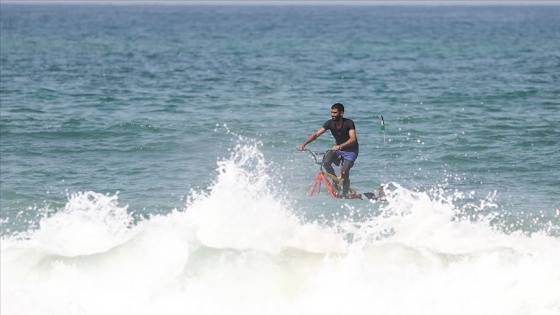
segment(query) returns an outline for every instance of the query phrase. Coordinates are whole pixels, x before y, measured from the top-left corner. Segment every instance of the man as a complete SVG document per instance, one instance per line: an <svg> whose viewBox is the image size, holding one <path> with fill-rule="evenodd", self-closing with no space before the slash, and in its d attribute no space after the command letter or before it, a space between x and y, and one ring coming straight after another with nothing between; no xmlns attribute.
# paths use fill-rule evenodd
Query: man
<svg viewBox="0 0 560 315"><path fill-rule="evenodd" d="M330 130L336 142L331 151L328 151L323 160L323 166L328 173L337 176L331 164L340 165L342 158L342 167L343 189L341 197L345 197L348 193L350 186L349 172L358 156L359 148L354 122L350 119L343 118L344 112L344 107L341 103L337 103L331 106L331 115L332 119L325 122L322 127L312 134L302 143L295 147L300 151L305 149L305 146L316 139L327 130Z"/></svg>

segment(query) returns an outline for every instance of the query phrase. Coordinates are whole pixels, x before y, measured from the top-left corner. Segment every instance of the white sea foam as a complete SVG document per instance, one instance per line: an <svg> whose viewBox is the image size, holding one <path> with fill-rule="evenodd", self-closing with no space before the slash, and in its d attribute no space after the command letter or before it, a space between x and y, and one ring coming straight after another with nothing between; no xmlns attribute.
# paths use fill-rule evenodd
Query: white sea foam
<svg viewBox="0 0 560 315"><path fill-rule="evenodd" d="M185 208L133 224L126 208L119 205L117 197L88 192L70 196L66 206L41 222L40 227L25 238L6 238L2 240L1 265L1 314L335 314L560 314L560 240L545 233L504 233L491 227L486 219L470 220L461 215L453 200L434 193L414 192L395 184L390 186L387 203L380 204L379 214L359 221L341 220L326 224L306 222L294 215L290 201L279 197L272 191L266 161L257 144L239 144L232 152L231 157L218 162L218 176L207 192L193 192ZM482 200L479 207L493 209L492 200ZM354 209L367 202L349 201Z"/></svg>

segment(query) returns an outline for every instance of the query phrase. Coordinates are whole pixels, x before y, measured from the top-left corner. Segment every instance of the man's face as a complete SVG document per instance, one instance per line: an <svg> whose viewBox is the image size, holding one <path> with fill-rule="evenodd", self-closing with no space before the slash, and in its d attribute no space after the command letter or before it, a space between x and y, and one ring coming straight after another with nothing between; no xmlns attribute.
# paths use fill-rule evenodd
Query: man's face
<svg viewBox="0 0 560 315"><path fill-rule="evenodd" d="M343 116L343 112L339 112L338 109L331 109L331 114L332 120L337 121L339 121L342 117Z"/></svg>

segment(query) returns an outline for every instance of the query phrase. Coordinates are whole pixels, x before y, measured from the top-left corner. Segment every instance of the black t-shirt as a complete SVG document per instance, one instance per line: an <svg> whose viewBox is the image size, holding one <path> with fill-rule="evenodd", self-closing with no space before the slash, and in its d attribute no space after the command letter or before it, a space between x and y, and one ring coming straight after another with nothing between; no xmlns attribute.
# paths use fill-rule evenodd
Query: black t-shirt
<svg viewBox="0 0 560 315"><path fill-rule="evenodd" d="M325 122L323 126L326 130L330 130L332 134L336 141L336 144L339 145L345 142L350 138L349 131L351 130L355 130L355 126L354 122L350 119L342 118L343 122L340 129L336 128L336 122L332 119ZM345 146L342 150L347 151L359 152L359 147L358 142L356 137L356 141L350 146Z"/></svg>

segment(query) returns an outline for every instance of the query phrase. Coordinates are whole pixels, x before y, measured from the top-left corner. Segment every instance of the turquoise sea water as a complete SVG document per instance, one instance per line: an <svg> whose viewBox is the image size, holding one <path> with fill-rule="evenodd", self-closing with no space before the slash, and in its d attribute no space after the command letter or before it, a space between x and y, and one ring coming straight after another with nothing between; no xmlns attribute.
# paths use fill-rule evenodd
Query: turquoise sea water
<svg viewBox="0 0 560 315"><path fill-rule="evenodd" d="M0 132L2 251L2 314L22 314L40 310L44 314L137 313L166 310L170 313L230 314L366 314L372 307L388 314L428 313L433 314L560 314L559 282L560 244L560 6L191 6L1 5ZM357 192L377 191L381 184L392 183L393 191L387 203L331 199L324 188L318 197L305 195L318 170L310 156L294 147L329 119L330 106L338 101L346 106L345 117L355 120L361 153L350 175ZM327 133L307 148L321 152L333 146ZM380 131L381 116L385 119L386 131Z"/></svg>

